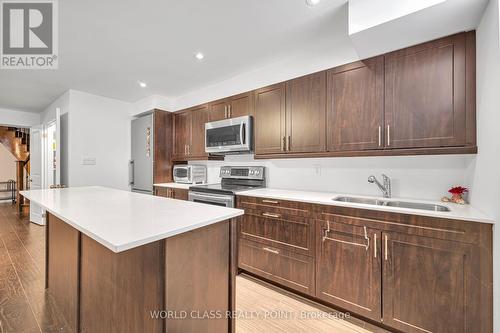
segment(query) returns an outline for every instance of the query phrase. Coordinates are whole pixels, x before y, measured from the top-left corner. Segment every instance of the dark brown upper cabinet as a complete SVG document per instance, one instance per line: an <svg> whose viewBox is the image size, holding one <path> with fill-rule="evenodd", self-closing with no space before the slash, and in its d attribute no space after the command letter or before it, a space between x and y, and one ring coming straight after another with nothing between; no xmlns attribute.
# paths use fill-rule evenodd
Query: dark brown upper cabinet
<svg viewBox="0 0 500 333"><path fill-rule="evenodd" d="M326 108L326 72L320 72L257 90L255 96L255 154L266 154L304 152L320 152L326 150L325 130Z"/></svg>
<svg viewBox="0 0 500 333"><path fill-rule="evenodd" d="M194 157L205 157L209 155L205 151L205 125L208 121L208 105L204 105L198 106L190 109L191 117L191 142L188 151L189 156Z"/></svg>
<svg viewBox="0 0 500 333"><path fill-rule="evenodd" d="M326 112L326 72L322 71L286 82L286 135L285 139L286 143L286 152L322 152L326 150L325 130Z"/></svg>
<svg viewBox="0 0 500 333"><path fill-rule="evenodd" d="M191 113L188 111L182 111L184 112L174 113L174 144L173 155L174 159L182 159L187 158L188 154L188 146L191 142Z"/></svg>
<svg viewBox="0 0 500 333"><path fill-rule="evenodd" d="M385 113L386 131L385 136L387 148L417 148L463 146L466 142L466 34L462 33L390 53L385 55Z"/></svg>
<svg viewBox="0 0 500 333"><path fill-rule="evenodd" d="M376 57L334 68L328 71L327 96L327 143L328 151L349 151L379 149L383 148L384 142L384 57Z"/></svg>
<svg viewBox="0 0 500 333"><path fill-rule="evenodd" d="M255 154L262 154L283 153L285 150L285 144L284 140L285 136L285 92L286 88L285 83L282 83L256 90L255 95L255 111L254 130Z"/></svg>
<svg viewBox="0 0 500 333"><path fill-rule="evenodd" d="M208 105L197 106L174 114L174 145L173 160L186 160L199 158L204 160L208 155L205 151L205 123L208 122Z"/></svg>
<svg viewBox="0 0 500 333"><path fill-rule="evenodd" d="M209 121L214 121L231 118L234 118L253 114L253 109L254 105L253 96L254 96L253 92L248 92L241 94L237 95L227 98L210 103L209 110Z"/></svg>

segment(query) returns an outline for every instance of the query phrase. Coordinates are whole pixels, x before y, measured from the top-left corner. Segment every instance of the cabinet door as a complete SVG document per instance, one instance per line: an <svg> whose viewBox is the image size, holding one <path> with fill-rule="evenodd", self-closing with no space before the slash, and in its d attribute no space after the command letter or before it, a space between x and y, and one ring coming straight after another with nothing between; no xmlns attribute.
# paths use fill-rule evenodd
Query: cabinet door
<svg viewBox="0 0 500 333"><path fill-rule="evenodd" d="M394 233L384 233L383 296L383 320L385 324L405 332L475 332L474 325L479 325L467 315L471 304L466 301L475 299L471 294L470 257L469 250L466 245L456 242L417 236Z"/></svg>
<svg viewBox="0 0 500 333"><path fill-rule="evenodd" d="M384 109L384 57L377 57L338 67L328 71L328 82L327 93L328 97L327 110L327 139L328 151L383 149Z"/></svg>
<svg viewBox="0 0 500 333"><path fill-rule="evenodd" d="M230 98L229 113L229 118L234 118L243 116L252 115L254 106L253 94L250 92L234 96Z"/></svg>
<svg viewBox="0 0 500 333"><path fill-rule="evenodd" d="M220 100L209 104L209 121L215 121L222 120L228 117L228 101L229 100L225 99L224 100Z"/></svg>
<svg viewBox="0 0 500 333"><path fill-rule="evenodd" d="M155 187L155 194L156 196L165 197L169 197L169 189L164 187Z"/></svg>
<svg viewBox="0 0 500 333"><path fill-rule="evenodd" d="M174 116L174 156L177 158L183 158L187 156L187 147L191 141L191 115L189 111L186 111L181 113L176 113Z"/></svg>
<svg viewBox="0 0 500 333"><path fill-rule="evenodd" d="M284 152L285 128L285 84L281 83L266 88L258 89L255 93L255 141L255 154L267 154Z"/></svg>
<svg viewBox="0 0 500 333"><path fill-rule="evenodd" d="M381 281L380 234L377 230L335 222L317 221L316 237L317 251L316 282L316 297L323 300L377 321L381 320Z"/></svg>
<svg viewBox="0 0 500 333"><path fill-rule="evenodd" d="M465 145L466 135L465 90L465 34L460 34L390 53L385 56L385 93L386 147L391 148L416 148Z"/></svg>
<svg viewBox="0 0 500 333"><path fill-rule="evenodd" d="M176 188L172 188L172 198L180 200L188 200L188 190Z"/></svg>
<svg viewBox="0 0 500 333"><path fill-rule="evenodd" d="M325 135L326 125L326 72L324 71L292 80L286 83L287 88L286 103L286 118L287 152L321 152L326 150L326 139Z"/></svg>
<svg viewBox="0 0 500 333"><path fill-rule="evenodd" d="M188 150L188 155L191 157L200 157L207 156L205 149L205 123L208 122L208 105L204 105L190 109L192 121L191 122L191 130L192 132L191 139L192 137L190 146Z"/></svg>

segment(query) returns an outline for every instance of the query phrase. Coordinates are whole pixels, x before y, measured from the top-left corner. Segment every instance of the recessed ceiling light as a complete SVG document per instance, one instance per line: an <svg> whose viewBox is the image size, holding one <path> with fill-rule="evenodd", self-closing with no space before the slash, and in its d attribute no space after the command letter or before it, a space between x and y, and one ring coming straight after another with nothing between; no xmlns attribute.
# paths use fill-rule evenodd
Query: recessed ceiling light
<svg viewBox="0 0 500 333"><path fill-rule="evenodd" d="M138 82L139 86L143 88L146 88L147 86L148 85L144 82Z"/></svg>
<svg viewBox="0 0 500 333"><path fill-rule="evenodd" d="M201 60L204 59L204 54L200 52L196 52L198 53L194 53L196 54L194 55L197 60Z"/></svg>
<svg viewBox="0 0 500 333"><path fill-rule="evenodd" d="M320 4L318 3L322 0L306 0L306 3L307 5L312 7L318 4Z"/></svg>

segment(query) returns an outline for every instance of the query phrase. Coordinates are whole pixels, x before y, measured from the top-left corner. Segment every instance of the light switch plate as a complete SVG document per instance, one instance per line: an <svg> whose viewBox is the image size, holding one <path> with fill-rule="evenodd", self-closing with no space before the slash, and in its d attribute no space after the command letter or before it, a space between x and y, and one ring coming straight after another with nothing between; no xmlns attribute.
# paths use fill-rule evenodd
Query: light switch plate
<svg viewBox="0 0 500 333"><path fill-rule="evenodd" d="M82 157L81 162L82 165L96 165L96 158L94 157Z"/></svg>

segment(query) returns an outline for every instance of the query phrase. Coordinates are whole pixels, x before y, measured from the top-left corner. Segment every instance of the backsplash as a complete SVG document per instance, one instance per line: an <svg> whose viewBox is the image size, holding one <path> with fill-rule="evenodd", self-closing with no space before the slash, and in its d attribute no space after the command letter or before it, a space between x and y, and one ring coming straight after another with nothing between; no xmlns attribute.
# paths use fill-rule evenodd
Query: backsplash
<svg viewBox="0 0 500 333"><path fill-rule="evenodd" d="M392 193L394 197L434 200L439 200L452 185L467 185L466 169L474 161L475 155L408 156L378 157L361 157L298 159L260 160L255 160L252 155L229 155L222 161L193 161L189 164L200 164L207 165L209 183L220 183L219 168L223 165L239 166L248 165L261 165L266 167L268 187L280 189L289 189L364 195L380 196L381 192L375 185L367 182L367 177L373 174L380 180L383 172L392 179Z"/></svg>

